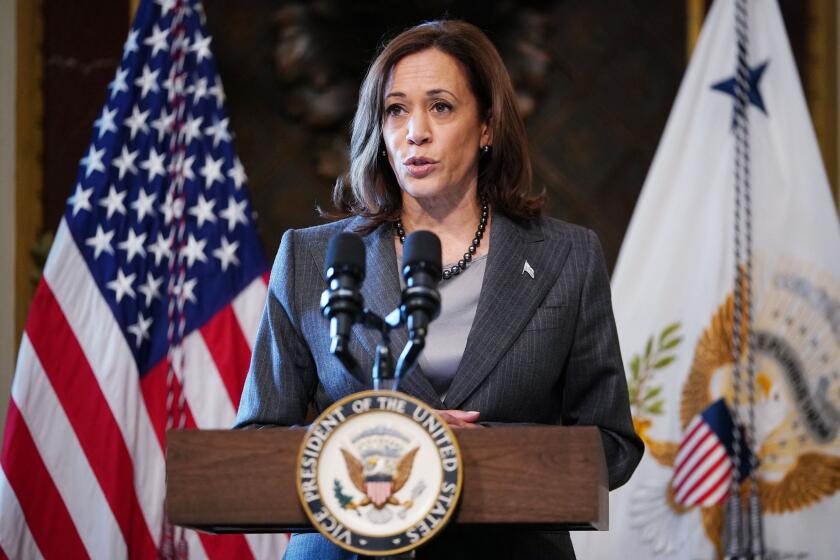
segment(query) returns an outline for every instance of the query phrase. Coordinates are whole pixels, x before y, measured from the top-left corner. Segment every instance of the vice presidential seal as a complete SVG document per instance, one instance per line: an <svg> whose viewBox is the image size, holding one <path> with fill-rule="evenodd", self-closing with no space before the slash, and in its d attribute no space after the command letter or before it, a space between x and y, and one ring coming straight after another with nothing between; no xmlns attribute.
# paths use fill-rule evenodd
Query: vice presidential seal
<svg viewBox="0 0 840 560"><path fill-rule="evenodd" d="M395 554L415 548L434 536L449 520L460 494L462 479L462 465L459 449L453 433L444 420L425 404L404 394L390 391L367 391L351 395L337 402L318 417L307 432L299 453L297 467L298 492L305 512L313 524L322 534L341 547L360 554L380 556Z"/></svg>

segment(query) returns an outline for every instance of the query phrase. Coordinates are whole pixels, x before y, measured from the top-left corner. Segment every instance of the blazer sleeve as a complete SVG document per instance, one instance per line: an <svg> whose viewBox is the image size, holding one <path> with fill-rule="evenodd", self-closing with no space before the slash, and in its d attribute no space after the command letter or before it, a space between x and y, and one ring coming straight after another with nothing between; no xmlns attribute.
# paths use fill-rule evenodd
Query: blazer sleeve
<svg viewBox="0 0 840 560"><path fill-rule="evenodd" d="M287 230L283 236L271 273L266 302L257 334L249 370L243 390L234 428L295 425L303 423L317 383L317 372L310 350L301 333L295 306L295 230Z"/></svg>
<svg viewBox="0 0 840 560"><path fill-rule="evenodd" d="M644 446L634 429L630 412L627 384L612 310L609 280L601 245L595 233L587 229L586 251L588 258L573 342L569 360L562 404L564 424L591 425L600 427L609 475L610 490L616 488L627 482L642 457Z"/></svg>

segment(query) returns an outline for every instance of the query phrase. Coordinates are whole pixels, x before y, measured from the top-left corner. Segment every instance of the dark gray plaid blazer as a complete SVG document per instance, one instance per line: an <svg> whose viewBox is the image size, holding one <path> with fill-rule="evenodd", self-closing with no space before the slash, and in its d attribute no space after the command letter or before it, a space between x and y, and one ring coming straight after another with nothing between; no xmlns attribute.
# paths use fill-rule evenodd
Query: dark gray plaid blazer
<svg viewBox="0 0 840 560"><path fill-rule="evenodd" d="M626 383L612 311L608 276L600 244L594 232L550 218L522 225L496 212L493 216L490 250L478 307L462 360L448 392L445 405L418 367L402 380L400 389L438 408L477 410L486 422L593 425L601 429L611 489L626 483L641 457L644 446L632 427ZM326 286L323 274L327 243L335 233L354 230L360 224L353 218L321 226L285 232L272 270L269 291L237 417L237 427L303 424L309 402L317 414L340 398L372 386L352 378L329 351L328 323L319 310L319 296ZM439 535L418 557L517 558L574 558L568 533L518 530L469 531L452 528ZM392 229L385 225L365 236L367 276L362 291L366 306L383 317L400 304L400 288ZM353 558L319 534L293 536L286 558ZM378 335L356 325L351 346L365 373L370 371ZM392 354L398 355L407 339L404 328L392 337ZM523 271L526 259L534 272L534 278Z"/></svg>

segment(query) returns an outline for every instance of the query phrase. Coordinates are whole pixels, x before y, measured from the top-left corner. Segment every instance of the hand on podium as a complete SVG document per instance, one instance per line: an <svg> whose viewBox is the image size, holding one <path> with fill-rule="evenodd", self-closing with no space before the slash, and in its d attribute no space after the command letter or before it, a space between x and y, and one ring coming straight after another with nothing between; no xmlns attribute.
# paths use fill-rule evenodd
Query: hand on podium
<svg viewBox="0 0 840 560"><path fill-rule="evenodd" d="M485 427L476 423L480 414L478 411L466 411L446 409L447 410L436 410L436 412L453 428L480 428Z"/></svg>

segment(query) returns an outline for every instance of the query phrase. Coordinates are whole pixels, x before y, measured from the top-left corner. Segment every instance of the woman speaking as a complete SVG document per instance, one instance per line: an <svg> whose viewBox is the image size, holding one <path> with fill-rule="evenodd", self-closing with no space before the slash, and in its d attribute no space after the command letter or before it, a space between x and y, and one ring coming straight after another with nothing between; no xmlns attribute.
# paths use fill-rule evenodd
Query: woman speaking
<svg viewBox="0 0 840 560"><path fill-rule="evenodd" d="M441 239L444 273L439 285L442 312L429 330L424 351L414 370L401 381L401 390L434 406L453 427L478 428L491 423L527 423L600 427L612 490L627 481L642 456L643 444L633 431L625 379L611 305L608 277L600 244L594 232L541 215L543 197L532 194L527 140L510 78L493 44L478 28L460 21L434 21L411 28L390 41L375 58L362 85L352 131L350 172L335 185L334 201L347 218L329 224L285 233L271 273L269 292L237 418L237 427L303 424L310 404L317 414L342 397L369 388L347 373L330 351L330 336L318 302L325 285L322 273L328 239L342 231L360 233L366 247L367 277L362 291L367 307L383 316L400 304L399 266L405 236L417 230L430 230ZM523 558L575 558L568 533L530 530L462 530L452 527L418 550L418 557ZM328 559L354 557L317 533L292 537L286 558ZM356 328L351 345L363 371L371 370L375 341Z"/></svg>

